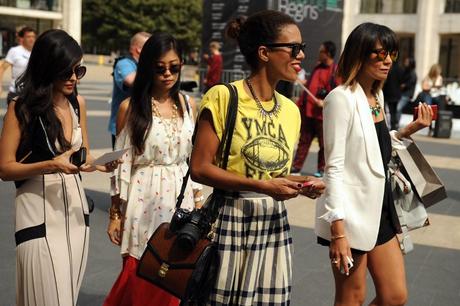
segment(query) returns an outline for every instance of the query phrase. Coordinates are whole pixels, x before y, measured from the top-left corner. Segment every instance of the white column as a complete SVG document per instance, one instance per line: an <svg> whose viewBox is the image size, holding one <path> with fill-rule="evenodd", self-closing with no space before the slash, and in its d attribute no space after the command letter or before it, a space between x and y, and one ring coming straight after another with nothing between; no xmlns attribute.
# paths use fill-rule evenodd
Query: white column
<svg viewBox="0 0 460 306"><path fill-rule="evenodd" d="M64 30L71 35L79 44L81 41L81 36L82 4L82 0L62 0L62 9L63 13L62 28Z"/></svg>
<svg viewBox="0 0 460 306"><path fill-rule="evenodd" d="M415 48L416 70L419 81L426 75L431 65L437 63L439 59L440 43L439 27L441 14L443 9L443 1L421 0L423 1L418 1L417 28L415 39Z"/></svg>

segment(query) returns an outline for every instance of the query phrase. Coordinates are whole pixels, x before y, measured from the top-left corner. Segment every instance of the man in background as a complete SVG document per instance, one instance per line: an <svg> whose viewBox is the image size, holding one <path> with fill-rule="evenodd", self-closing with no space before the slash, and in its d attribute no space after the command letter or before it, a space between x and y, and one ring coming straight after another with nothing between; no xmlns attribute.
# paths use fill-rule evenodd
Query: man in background
<svg viewBox="0 0 460 306"><path fill-rule="evenodd" d="M129 55L125 57L120 57L115 60L113 72L113 87L111 103L111 112L108 129L112 137L112 146L114 149L116 132L116 121L120 103L131 95L131 90L137 71L137 65L141 51L145 43L150 36L150 34L146 32L138 32L131 38L129 50Z"/></svg>
<svg viewBox="0 0 460 306"><path fill-rule="evenodd" d="M204 84L204 92L205 92L214 85L220 82L223 66L223 60L222 56L220 52L220 44L216 41L212 41L209 46L210 51L210 55L204 53L203 57L207 64L207 73L205 78L203 82Z"/></svg>
<svg viewBox="0 0 460 306"><path fill-rule="evenodd" d="M323 108L323 100L330 91L338 85L335 75L337 66L334 62L334 58L336 51L336 45L331 41L324 41L319 48L318 63L313 70L306 86L314 97L311 96L304 91L297 102L301 113L301 133L296 153L291 171L292 174L300 173L309 150L312 140L316 137L318 138L319 148L317 166L317 172L313 175L317 177L322 177L325 165L323 131L323 118L322 114Z"/></svg>
<svg viewBox="0 0 460 306"><path fill-rule="evenodd" d="M26 26L21 29L17 32L18 41L19 45L14 47L10 48L5 58L2 62L0 66L0 94L2 91L3 75L6 70L11 66L11 82L8 89L7 104L8 104L17 96L16 89L16 80L23 74L27 67L31 52L36 39L36 33L34 29L30 27Z"/></svg>

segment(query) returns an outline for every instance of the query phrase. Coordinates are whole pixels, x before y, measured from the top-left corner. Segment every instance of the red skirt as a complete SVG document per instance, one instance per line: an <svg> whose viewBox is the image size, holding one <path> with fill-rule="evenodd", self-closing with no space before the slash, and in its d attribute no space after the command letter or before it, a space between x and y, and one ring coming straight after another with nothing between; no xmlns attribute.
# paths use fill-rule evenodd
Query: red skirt
<svg viewBox="0 0 460 306"><path fill-rule="evenodd" d="M139 261L131 256L125 256L123 259L123 267L121 273L113 286L109 294L104 302L103 306L179 306L180 300L167 292L157 287L151 283L137 276L136 272Z"/></svg>

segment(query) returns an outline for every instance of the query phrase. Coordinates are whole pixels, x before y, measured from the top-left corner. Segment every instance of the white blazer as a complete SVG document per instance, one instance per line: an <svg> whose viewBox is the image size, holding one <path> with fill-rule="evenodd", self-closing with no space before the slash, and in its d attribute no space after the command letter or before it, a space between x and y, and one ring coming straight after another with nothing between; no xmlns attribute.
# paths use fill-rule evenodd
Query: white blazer
<svg viewBox="0 0 460 306"><path fill-rule="evenodd" d="M372 249L375 245L379 228L385 184L385 173L375 126L366 96L359 83L353 92L350 87L340 86L331 91L325 99L323 114L323 125L326 166L324 176L326 187L325 194L316 201L316 212L315 233L326 240L330 240L330 221L343 218L345 227L345 234L351 248L367 251ZM383 94L379 91L378 100L384 111Z"/></svg>

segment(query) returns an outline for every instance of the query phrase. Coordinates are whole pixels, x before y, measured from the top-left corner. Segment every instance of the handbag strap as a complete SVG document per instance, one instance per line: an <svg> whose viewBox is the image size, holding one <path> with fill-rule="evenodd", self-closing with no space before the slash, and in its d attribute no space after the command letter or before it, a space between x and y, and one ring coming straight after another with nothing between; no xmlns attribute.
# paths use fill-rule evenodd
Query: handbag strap
<svg viewBox="0 0 460 306"><path fill-rule="evenodd" d="M237 115L238 105L238 96L236 88L232 84L222 83L220 85L225 85L229 91L230 96L227 111L226 123L222 137L222 140L219 145L218 152L221 156L220 163L220 168L225 169L227 168L228 161L231 144ZM189 167L185 176L184 176L180 192L177 198L176 209L180 208L183 200L186 187L190 174L190 167ZM222 190L214 188L213 193L225 193ZM213 211L217 210L213 206L207 209ZM197 128L196 124L194 136Z"/></svg>

